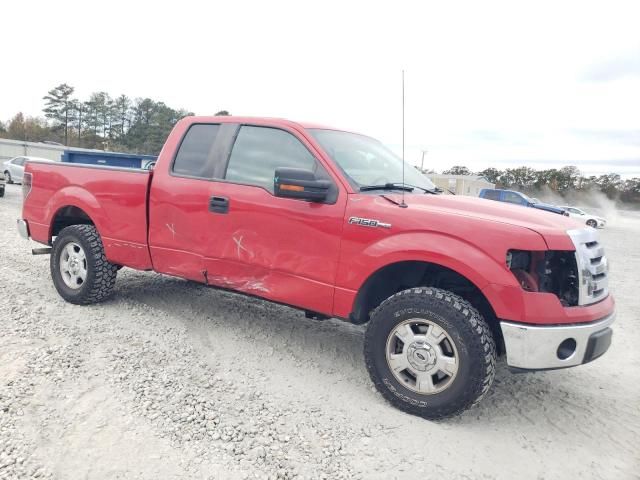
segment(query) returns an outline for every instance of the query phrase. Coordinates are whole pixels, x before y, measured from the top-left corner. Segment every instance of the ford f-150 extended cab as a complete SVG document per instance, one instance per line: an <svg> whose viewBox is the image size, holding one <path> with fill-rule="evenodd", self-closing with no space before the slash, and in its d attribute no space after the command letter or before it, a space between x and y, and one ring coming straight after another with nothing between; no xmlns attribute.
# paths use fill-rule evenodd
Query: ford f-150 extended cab
<svg viewBox="0 0 640 480"><path fill-rule="evenodd" d="M496 356L505 355L508 366L519 371L564 368L586 363L602 355L610 346L615 303L608 291L608 265L597 231L563 216L476 198L440 195L431 182L414 168L404 163L371 137L320 126L275 119L227 117L189 117L178 122L164 146L153 171L70 164L28 162L25 175L23 218L17 221L21 235L49 246L36 251L51 254L50 269L54 285L63 299L76 304L92 304L110 296L120 267L155 271L293 306L315 319L336 318L367 325L364 342L365 362L375 386L394 406L426 418L440 418L459 413L480 400L494 381Z"/></svg>

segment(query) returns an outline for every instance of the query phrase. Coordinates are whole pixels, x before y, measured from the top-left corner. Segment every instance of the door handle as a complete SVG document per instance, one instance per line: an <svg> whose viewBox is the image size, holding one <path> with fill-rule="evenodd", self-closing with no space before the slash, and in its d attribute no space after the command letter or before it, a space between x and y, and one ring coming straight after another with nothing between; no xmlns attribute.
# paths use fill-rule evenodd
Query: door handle
<svg viewBox="0 0 640 480"><path fill-rule="evenodd" d="M217 196L212 196L209 201L209 211L215 213L220 213L224 214L228 213L229 209L229 200L227 197Z"/></svg>

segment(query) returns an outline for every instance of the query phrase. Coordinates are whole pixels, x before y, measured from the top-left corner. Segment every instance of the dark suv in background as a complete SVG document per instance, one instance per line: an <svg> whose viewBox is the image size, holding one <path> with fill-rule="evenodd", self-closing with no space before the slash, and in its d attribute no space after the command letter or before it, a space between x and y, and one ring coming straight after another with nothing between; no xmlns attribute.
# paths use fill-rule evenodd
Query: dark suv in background
<svg viewBox="0 0 640 480"><path fill-rule="evenodd" d="M520 192L508 190L492 189L482 189L478 197L482 198L534 208L568 216L566 210L552 205L543 203L531 198Z"/></svg>

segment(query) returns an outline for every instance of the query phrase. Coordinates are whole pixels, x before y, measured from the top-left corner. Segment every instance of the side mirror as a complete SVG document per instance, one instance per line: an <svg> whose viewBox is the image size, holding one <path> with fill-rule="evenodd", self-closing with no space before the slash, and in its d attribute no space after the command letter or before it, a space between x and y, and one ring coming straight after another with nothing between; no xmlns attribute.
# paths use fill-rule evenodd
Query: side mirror
<svg viewBox="0 0 640 480"><path fill-rule="evenodd" d="M325 200L328 194L331 183L326 180L318 180L312 171L302 169L281 167L276 169L274 180L274 192L277 197L293 198L316 202L320 202Z"/></svg>

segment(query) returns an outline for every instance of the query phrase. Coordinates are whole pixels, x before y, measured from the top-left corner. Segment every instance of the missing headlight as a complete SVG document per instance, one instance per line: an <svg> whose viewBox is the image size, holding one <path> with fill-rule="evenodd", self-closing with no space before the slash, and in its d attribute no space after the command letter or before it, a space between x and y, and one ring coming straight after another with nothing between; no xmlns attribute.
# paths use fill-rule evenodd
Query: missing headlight
<svg viewBox="0 0 640 480"><path fill-rule="evenodd" d="M575 252L571 251L535 251L509 250L505 259L507 266L512 272L520 285L524 290L532 292L544 292L556 294L563 306L578 306L578 273Z"/></svg>

